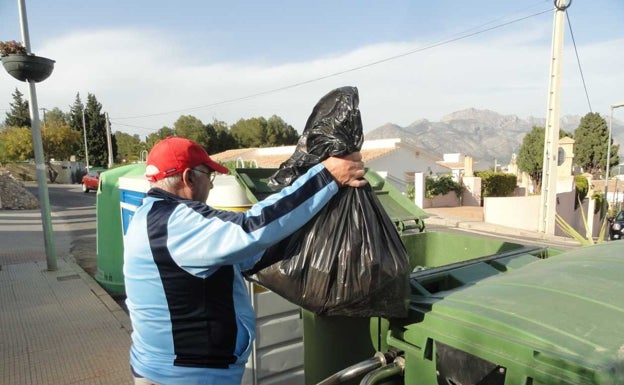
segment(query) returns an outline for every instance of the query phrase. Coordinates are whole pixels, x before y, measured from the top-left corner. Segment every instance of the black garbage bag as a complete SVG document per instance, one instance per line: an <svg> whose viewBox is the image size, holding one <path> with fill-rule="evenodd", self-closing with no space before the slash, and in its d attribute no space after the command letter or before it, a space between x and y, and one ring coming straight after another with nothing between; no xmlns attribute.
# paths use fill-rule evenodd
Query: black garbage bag
<svg viewBox="0 0 624 385"><path fill-rule="evenodd" d="M306 123L305 127L299 139L294 154L280 166L279 170L270 178L268 185L276 189L290 185L299 176L303 174L310 168L331 156L343 156L360 150L363 142L363 130L359 108L359 97L357 88L348 86L333 90L321 98L314 108Z"/></svg>
<svg viewBox="0 0 624 385"><path fill-rule="evenodd" d="M302 228L279 243L266 250L262 258L251 271L245 272L248 278L264 286L290 301L318 315L336 315L358 317L380 316L387 318L405 317L407 313L406 302L409 289L409 265L406 251L397 231L370 186L358 188L343 187L326 207Z"/></svg>
<svg viewBox="0 0 624 385"><path fill-rule="evenodd" d="M245 273L250 280L257 282L292 302L319 315L335 315L359 317L381 316L388 318L404 317L407 313L406 301L409 291L409 264L406 250L395 227L369 185L361 188L343 187L332 199L327 206L298 231L267 250L253 269ZM363 138L358 91L356 87L342 87L329 92L314 107L294 153L271 178L269 184L279 188L290 184L311 167L331 156L347 155L361 149Z"/></svg>

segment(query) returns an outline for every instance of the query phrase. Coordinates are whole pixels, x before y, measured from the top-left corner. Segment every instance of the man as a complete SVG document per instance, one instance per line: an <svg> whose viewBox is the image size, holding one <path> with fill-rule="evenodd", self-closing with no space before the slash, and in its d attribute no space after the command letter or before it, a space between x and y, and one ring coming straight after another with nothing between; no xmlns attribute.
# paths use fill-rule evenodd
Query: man
<svg viewBox="0 0 624 385"><path fill-rule="evenodd" d="M124 269L127 304L133 328L130 361L136 384L186 385L195 384L209 385L240 384L255 333L255 318L241 272L251 268L265 249L294 232L320 211L341 186L359 187L365 185L363 164L359 152L342 159L332 157L313 167L290 186L258 203L245 213L216 210L205 204L216 172L227 173L228 169L213 161L198 144L184 138L170 137L157 143L147 157L146 174L152 187L133 217L124 240Z"/></svg>

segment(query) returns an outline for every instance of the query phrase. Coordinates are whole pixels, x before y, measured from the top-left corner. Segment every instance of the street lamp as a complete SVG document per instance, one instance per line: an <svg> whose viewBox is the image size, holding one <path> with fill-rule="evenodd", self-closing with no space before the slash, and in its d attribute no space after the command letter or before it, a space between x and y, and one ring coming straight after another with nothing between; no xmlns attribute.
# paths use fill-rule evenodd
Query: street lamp
<svg viewBox="0 0 624 385"><path fill-rule="evenodd" d="M607 153L606 168L605 185L605 189L604 198L607 210L609 206L607 195L608 191L609 173L610 158L611 148L612 128L613 110L620 107L624 107L624 103L620 103L618 104L614 104L610 106L610 114L609 127L608 144Z"/></svg>

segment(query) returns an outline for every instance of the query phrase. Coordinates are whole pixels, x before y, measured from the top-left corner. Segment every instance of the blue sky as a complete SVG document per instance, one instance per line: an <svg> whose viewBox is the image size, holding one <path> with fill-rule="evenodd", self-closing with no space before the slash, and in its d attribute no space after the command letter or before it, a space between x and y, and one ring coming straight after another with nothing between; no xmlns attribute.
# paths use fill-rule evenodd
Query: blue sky
<svg viewBox="0 0 624 385"><path fill-rule="evenodd" d="M553 17L553 0L391 1L183 1L135 0L85 1L71 0L43 1L26 0L31 49L37 54L57 60L53 76L37 86L39 107L68 109L79 91L84 102L87 94L93 92L110 116L114 130L144 136L164 126L171 126L180 115L194 115L206 123L216 119L232 124L240 119L277 114L300 131L316 101L331 89L350 84L360 89L360 107L366 132L388 122L404 126L423 118L436 121L454 111L474 107L522 117L545 117ZM608 114L610 104L624 102L624 0L574 0L568 11L593 111ZM583 115L589 111L570 34L566 26L562 81L561 114ZM17 0L0 0L0 40L21 40ZM5 73L0 75L0 112L8 110L15 87L26 94L28 88Z"/></svg>

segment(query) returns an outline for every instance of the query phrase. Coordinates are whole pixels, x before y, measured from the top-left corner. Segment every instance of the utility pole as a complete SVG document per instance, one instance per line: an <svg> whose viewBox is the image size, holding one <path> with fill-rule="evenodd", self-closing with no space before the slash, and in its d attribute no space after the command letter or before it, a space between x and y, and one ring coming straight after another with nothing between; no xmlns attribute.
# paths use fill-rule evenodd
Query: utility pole
<svg viewBox="0 0 624 385"><path fill-rule="evenodd" d="M86 167L87 173L89 170L89 161L87 143L87 135L86 128L85 113L84 108L83 106L82 113L82 117L83 129L84 137L85 157Z"/></svg>
<svg viewBox="0 0 624 385"><path fill-rule="evenodd" d="M36 173L38 185L38 193L40 201L43 232L47 266L47 270L52 271L57 270L57 263L54 236L51 220L51 214L47 184L40 123L39 119L35 81L29 79L29 107L31 119L31 130L36 168ZM29 55L31 52L25 0L18 0L18 6L20 18L20 24L22 37L26 51Z"/></svg>
<svg viewBox="0 0 624 385"><path fill-rule="evenodd" d="M111 134L109 117L107 112L105 112L106 124L107 145L108 155L108 163L107 167L108 169L112 168L113 164L113 160L112 141Z"/></svg>
<svg viewBox="0 0 624 385"><path fill-rule="evenodd" d="M608 131L609 132L608 136L607 151L606 172L605 181L604 198L605 212L608 212L609 207L608 198L608 188L610 172L611 143L612 141L612 130L613 110L617 108L624 107L624 103L620 103L618 104L614 104L610 106L610 115ZM617 185L617 178L616 180L616 187Z"/></svg>
<svg viewBox="0 0 624 385"><path fill-rule="evenodd" d="M547 116L546 120L542 179L538 231L550 235L554 235L555 229L556 201L558 144L560 127L560 98L562 63L565 11L570 4L569 0L567 4L565 0L555 0L555 7L553 27L550 70L550 77L547 104Z"/></svg>
<svg viewBox="0 0 624 385"><path fill-rule="evenodd" d="M45 129L46 126L46 113L47 109L45 108L40 108L41 111L42 109L43 115L43 125Z"/></svg>

